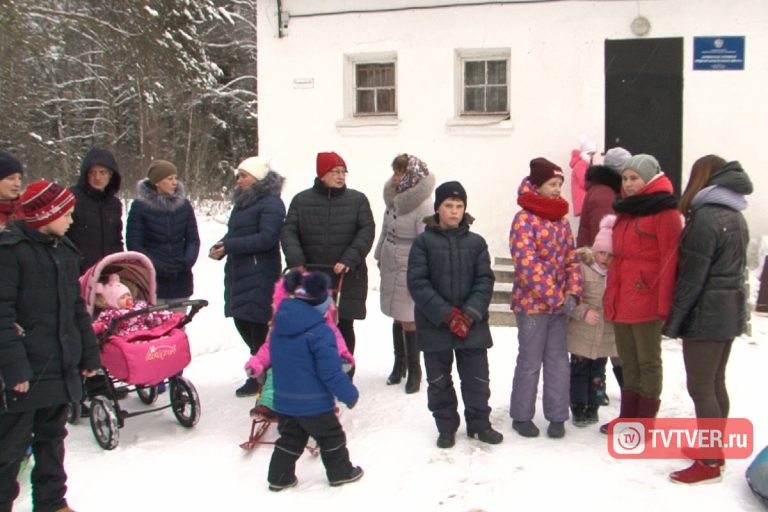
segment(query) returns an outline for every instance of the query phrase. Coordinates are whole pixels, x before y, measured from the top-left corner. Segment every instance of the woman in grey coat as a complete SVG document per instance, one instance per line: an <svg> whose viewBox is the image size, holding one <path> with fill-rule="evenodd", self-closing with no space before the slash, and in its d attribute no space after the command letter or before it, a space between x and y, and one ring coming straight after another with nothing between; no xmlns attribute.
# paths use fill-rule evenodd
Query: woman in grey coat
<svg viewBox="0 0 768 512"><path fill-rule="evenodd" d="M418 392L422 375L419 352L416 341L416 327L414 321L414 303L407 288L407 279L408 258L413 241L424 229L423 219L433 213L432 196L436 179L430 174L425 162L412 155L400 154L392 162L393 175L385 183L383 195L386 208L381 233L374 254L379 266L381 279L380 294L382 312L393 319L393 340L395 360L393 369L387 380L387 384L398 384L408 374L405 389L407 394Z"/></svg>

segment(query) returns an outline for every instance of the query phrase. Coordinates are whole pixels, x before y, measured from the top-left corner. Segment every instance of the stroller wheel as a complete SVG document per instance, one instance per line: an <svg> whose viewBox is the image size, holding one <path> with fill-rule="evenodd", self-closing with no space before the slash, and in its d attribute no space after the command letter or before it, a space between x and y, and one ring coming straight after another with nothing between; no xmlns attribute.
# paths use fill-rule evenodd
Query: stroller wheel
<svg viewBox="0 0 768 512"><path fill-rule="evenodd" d="M111 401L106 397L102 395L93 398L91 402L90 421L92 430L97 442L103 449L110 450L114 449L118 445L119 439L119 435L118 416Z"/></svg>
<svg viewBox="0 0 768 512"><path fill-rule="evenodd" d="M82 406L80 402L70 402L68 405L67 418L67 422L72 425L78 424L81 418Z"/></svg>
<svg viewBox="0 0 768 512"><path fill-rule="evenodd" d="M156 386L144 386L136 385L136 392L140 400L145 404L149 405L154 403L157 399L158 395L158 391Z"/></svg>
<svg viewBox="0 0 768 512"><path fill-rule="evenodd" d="M170 396L173 413L178 421L182 426L190 428L194 426L199 420L201 408L199 398L196 390L190 381L183 377L172 377L170 380Z"/></svg>

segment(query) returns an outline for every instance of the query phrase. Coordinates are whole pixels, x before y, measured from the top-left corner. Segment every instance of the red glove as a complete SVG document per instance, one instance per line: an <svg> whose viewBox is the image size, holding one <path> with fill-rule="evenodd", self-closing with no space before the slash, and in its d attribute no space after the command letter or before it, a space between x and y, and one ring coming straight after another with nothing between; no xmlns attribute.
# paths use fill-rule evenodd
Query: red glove
<svg viewBox="0 0 768 512"><path fill-rule="evenodd" d="M459 309L454 306L451 308L451 312L446 319L446 323L452 333L462 338L466 338L472 323L471 319L465 316Z"/></svg>

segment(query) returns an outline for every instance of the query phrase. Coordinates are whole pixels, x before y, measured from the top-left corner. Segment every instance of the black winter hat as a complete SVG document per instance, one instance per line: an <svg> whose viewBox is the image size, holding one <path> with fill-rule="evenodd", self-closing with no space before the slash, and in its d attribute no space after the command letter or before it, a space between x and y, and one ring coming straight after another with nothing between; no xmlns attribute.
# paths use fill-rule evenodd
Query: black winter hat
<svg viewBox="0 0 768 512"><path fill-rule="evenodd" d="M4 179L13 174L19 173L23 174L23 167L20 161L10 154L6 152L0 151L0 180Z"/></svg>
<svg viewBox="0 0 768 512"><path fill-rule="evenodd" d="M287 292L297 298L303 300L312 305L318 305L323 303L327 300L329 295L330 279L327 274L320 272L312 272L305 275L300 270L292 270L284 279L283 285Z"/></svg>
<svg viewBox="0 0 768 512"><path fill-rule="evenodd" d="M457 181L451 181L449 182L445 182L435 189L435 197L434 210L437 211L442 203L449 198L454 198L462 200L466 209L467 203L467 194L463 186Z"/></svg>

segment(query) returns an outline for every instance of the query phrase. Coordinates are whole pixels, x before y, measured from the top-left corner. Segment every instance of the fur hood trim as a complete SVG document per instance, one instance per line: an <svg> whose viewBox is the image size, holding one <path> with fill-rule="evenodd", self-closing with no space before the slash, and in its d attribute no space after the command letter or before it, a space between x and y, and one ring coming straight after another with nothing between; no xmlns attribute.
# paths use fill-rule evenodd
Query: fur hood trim
<svg viewBox="0 0 768 512"><path fill-rule="evenodd" d="M233 203L235 207L246 208L254 204L260 199L269 195L275 195L279 197L282 191L285 179L282 175L270 170L263 180L255 182L250 188L243 190L236 188L233 194Z"/></svg>
<svg viewBox="0 0 768 512"><path fill-rule="evenodd" d="M423 202L432 196L435 186L436 179L433 174L429 174L421 179L416 185L400 193L396 193L396 187L389 179L385 184L383 194L384 201L387 208L395 207L398 214L407 214L419 207Z"/></svg>
<svg viewBox="0 0 768 512"><path fill-rule="evenodd" d="M176 189L172 195L164 195L160 194L147 178L140 181L137 186L137 195L136 200L140 201L146 204L150 209L168 212L173 212L182 206L186 200L186 196L185 189L181 181L178 181Z"/></svg>

